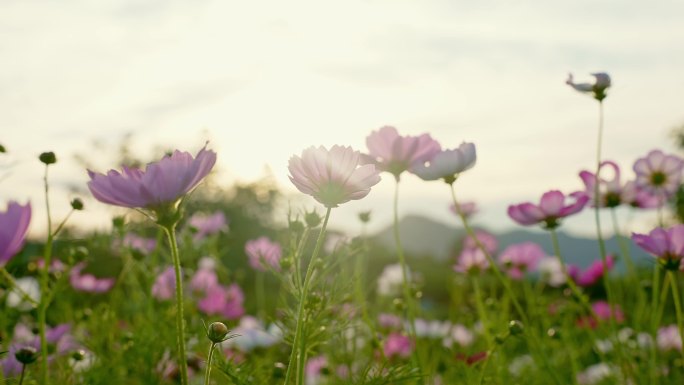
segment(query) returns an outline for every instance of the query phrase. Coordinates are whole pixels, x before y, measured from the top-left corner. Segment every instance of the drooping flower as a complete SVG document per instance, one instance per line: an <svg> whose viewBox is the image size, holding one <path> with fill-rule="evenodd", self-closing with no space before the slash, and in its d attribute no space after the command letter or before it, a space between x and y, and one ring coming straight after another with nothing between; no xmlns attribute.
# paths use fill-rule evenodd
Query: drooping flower
<svg viewBox="0 0 684 385"><path fill-rule="evenodd" d="M606 96L606 91L611 85L611 80L610 76L606 73L601 72L591 74L595 79L595 83L575 83L571 72L568 76L566 83L572 87L576 90L583 93L591 93L596 100L602 101Z"/></svg>
<svg viewBox="0 0 684 385"><path fill-rule="evenodd" d="M410 171L430 160L441 150L441 146L428 134L423 134L419 136L400 136L396 128L389 126L385 126L371 133L366 139L366 143L369 151L368 156L371 162L377 165L380 170L388 172L394 175L397 180L404 171Z"/></svg>
<svg viewBox="0 0 684 385"><path fill-rule="evenodd" d="M570 195L575 201L571 203L566 203L566 197L561 191L553 190L543 194L538 205L528 202L509 206L508 211L508 215L515 221L520 224L525 226L529 225L540 224L547 229L553 229L559 226L561 219L579 212L583 209L590 198L579 191Z"/></svg>
<svg viewBox="0 0 684 385"><path fill-rule="evenodd" d="M225 230L227 227L227 222L223 212L218 211L213 214L209 215L198 213L193 214L188 221L190 227L196 231L193 238L196 242L210 235L218 233Z"/></svg>
<svg viewBox="0 0 684 385"><path fill-rule="evenodd" d="M522 279L526 272L533 271L535 270L538 264L546 255L543 249L538 244L531 242L524 242L522 243L514 244L509 246L501 252L498 258L499 263L503 265L504 269L511 278L516 279Z"/></svg>
<svg viewBox="0 0 684 385"><path fill-rule="evenodd" d="M365 197L370 191L371 187L380 182L380 177L374 165L360 165L361 157L360 153L349 147L335 145L329 150L322 146L318 147L311 147L303 151L301 156L292 156L289 161L290 180L300 191L311 196L319 202L329 208L336 207L340 204Z"/></svg>
<svg viewBox="0 0 684 385"><path fill-rule="evenodd" d="M623 187L620 180L620 170L618 165L612 161L603 161L600 166L600 170L603 171L607 168L610 168L612 172L612 178L610 179L602 176L605 172L600 172L600 177L598 182L599 191L598 199L595 199L596 177L594 173L585 170L581 171L579 175L585 186L585 194L590 197L590 201L593 206L613 208L625 202L622 195L623 191Z"/></svg>
<svg viewBox="0 0 684 385"><path fill-rule="evenodd" d="M636 184L640 187L651 193L665 198L673 195L677 190L682 182L682 172L684 169L684 160L675 155L666 155L660 150L653 150L644 157L639 159L634 163L633 168L636 174Z"/></svg>
<svg viewBox="0 0 684 385"><path fill-rule="evenodd" d="M684 257L684 225L678 224L667 229L661 228L654 228L648 235L633 233L632 240L642 249L656 257L658 262L667 270L678 270Z"/></svg>
<svg viewBox="0 0 684 385"><path fill-rule="evenodd" d="M90 178L88 186L94 197L101 202L123 207L155 210L175 205L182 197L196 187L211 170L216 162L216 154L205 146L194 158L189 153L178 150L156 162L149 163L144 171L136 168L123 167L122 172L111 170L105 175L88 170Z"/></svg>
<svg viewBox="0 0 684 385"><path fill-rule="evenodd" d="M80 291L94 293L103 293L111 290L115 283L115 278L98 278L92 274L87 273L83 274L82 271L86 265L82 262L73 267L70 272L70 284L75 290Z"/></svg>
<svg viewBox="0 0 684 385"><path fill-rule="evenodd" d="M256 239L248 241L245 245L245 252L249 259L250 266L256 270L261 271L265 271L268 266L276 271L280 271L280 260L282 255L282 251L279 244L270 240L268 237L263 236Z"/></svg>
<svg viewBox="0 0 684 385"><path fill-rule="evenodd" d="M451 212L458 215L459 211L467 218L469 218L478 212L477 206L475 202L458 202L458 208L453 204L449 206Z"/></svg>
<svg viewBox="0 0 684 385"><path fill-rule="evenodd" d="M596 260L586 269L582 271L577 266L568 266L568 272L572 279L580 286L587 287L595 284L613 268L615 259L612 255L606 256L606 269L604 269L603 260Z"/></svg>
<svg viewBox="0 0 684 385"><path fill-rule="evenodd" d="M0 212L0 267L4 266L8 261L20 251L24 244L31 217L31 206L29 202L25 205L21 205L13 201L9 201L6 212Z"/></svg>
<svg viewBox="0 0 684 385"><path fill-rule="evenodd" d="M402 358L408 358L411 354L413 350L414 344L412 340L407 336L403 334L399 333L390 333L387 337L383 343L383 351L386 358L391 359L395 357Z"/></svg>
<svg viewBox="0 0 684 385"><path fill-rule="evenodd" d="M169 300L173 298L175 291L176 286L175 277L175 272L173 266L169 266L164 270L157 276L153 285L151 291L152 296L160 300Z"/></svg>
<svg viewBox="0 0 684 385"><path fill-rule="evenodd" d="M442 179L447 183L451 184L455 181L459 174L473 167L476 162L476 149L474 144L464 142L458 148L449 150L444 150L437 153L431 159L424 163L416 165L411 171L424 180L435 180Z"/></svg>

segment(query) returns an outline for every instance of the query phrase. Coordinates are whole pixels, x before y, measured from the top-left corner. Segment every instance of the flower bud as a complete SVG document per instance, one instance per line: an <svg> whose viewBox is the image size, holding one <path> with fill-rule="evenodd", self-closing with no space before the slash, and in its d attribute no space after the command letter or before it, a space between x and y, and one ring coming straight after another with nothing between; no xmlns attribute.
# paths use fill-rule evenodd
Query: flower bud
<svg viewBox="0 0 684 385"><path fill-rule="evenodd" d="M509 331L511 335L519 335L523 333L524 331L524 325L518 320L511 320L508 325Z"/></svg>
<svg viewBox="0 0 684 385"><path fill-rule="evenodd" d="M75 361L79 362L85 359L86 355L86 351L82 349L78 349L72 353L71 358Z"/></svg>
<svg viewBox="0 0 684 385"><path fill-rule="evenodd" d="M225 341L228 335L229 331L226 325L221 322L214 322L209 325L207 332L207 337L214 343L219 343Z"/></svg>
<svg viewBox="0 0 684 385"><path fill-rule="evenodd" d="M371 211L363 211L365 212L361 212L358 214L359 220L363 223L368 223L370 220Z"/></svg>
<svg viewBox="0 0 684 385"><path fill-rule="evenodd" d="M56 155L52 152L44 152L39 155L39 160L43 163L47 165L53 164L57 162Z"/></svg>
<svg viewBox="0 0 684 385"><path fill-rule="evenodd" d="M31 364L36 361L38 357L38 353L37 349L31 346L25 346L18 350L15 354L15 358L21 363L25 365Z"/></svg>
<svg viewBox="0 0 684 385"><path fill-rule="evenodd" d="M0 144L0 153L5 153L6 151L5 147L4 146Z"/></svg>
<svg viewBox="0 0 684 385"><path fill-rule="evenodd" d="M84 206L83 201L79 198L74 198L71 202L71 208L78 211L83 210Z"/></svg>
<svg viewBox="0 0 684 385"><path fill-rule="evenodd" d="M319 226L322 221L322 217L315 211L311 211L313 212L307 212L304 217L306 225L310 228L314 228L318 226Z"/></svg>

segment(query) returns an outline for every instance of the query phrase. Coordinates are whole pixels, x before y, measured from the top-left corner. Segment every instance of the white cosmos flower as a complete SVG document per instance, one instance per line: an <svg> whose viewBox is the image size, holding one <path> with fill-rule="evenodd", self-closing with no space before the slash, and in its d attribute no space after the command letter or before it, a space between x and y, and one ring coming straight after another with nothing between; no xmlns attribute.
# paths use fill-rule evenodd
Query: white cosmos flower
<svg viewBox="0 0 684 385"><path fill-rule="evenodd" d="M460 173L473 167L476 162L476 149L473 143L464 142L458 148L449 150L444 150L436 154L428 163L415 167L413 172L422 179L430 181L444 178L447 181L452 180Z"/></svg>
<svg viewBox="0 0 684 385"><path fill-rule="evenodd" d="M37 280L32 277L23 277L15 280L17 287L37 303L39 302L41 297L40 286ZM7 306L20 310L25 311L31 310L35 306L27 300L25 300L18 290L12 288L7 297Z"/></svg>

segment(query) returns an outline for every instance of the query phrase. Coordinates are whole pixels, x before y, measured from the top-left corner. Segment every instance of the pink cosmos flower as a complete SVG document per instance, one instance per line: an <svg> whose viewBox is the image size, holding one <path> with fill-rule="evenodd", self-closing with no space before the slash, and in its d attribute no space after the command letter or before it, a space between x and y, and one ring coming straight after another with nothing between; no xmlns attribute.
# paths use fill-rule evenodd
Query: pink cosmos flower
<svg viewBox="0 0 684 385"><path fill-rule="evenodd" d="M498 241L494 235L486 231L482 230L475 230L475 236L480 244L484 247L488 254L493 255L498 249L499 245ZM478 246L474 239L470 236L464 236L462 249L474 249L478 248Z"/></svg>
<svg viewBox="0 0 684 385"><path fill-rule="evenodd" d="M615 162L609 161L603 161L600 166L601 171L599 181L599 195L598 199L594 199L596 180L595 174L589 171L581 171L579 175L585 186L585 194L590 197L591 204L594 206L613 208L618 206L624 202L622 197L623 187L620 180L620 171L619 167ZM605 177L605 168L610 168L612 172L612 178L609 179Z"/></svg>
<svg viewBox="0 0 684 385"><path fill-rule="evenodd" d="M659 228L653 229L648 235L632 233L632 240L642 249L656 257L659 263L667 270L678 270L684 257L684 225L679 224L667 229Z"/></svg>
<svg viewBox="0 0 684 385"><path fill-rule="evenodd" d="M196 187L211 170L216 162L216 154L205 146L194 158L189 153L176 150L170 156L166 156L157 162L149 163L144 171L140 169L123 167L122 173L112 169L105 175L88 170L90 180L87 185L94 197L101 202L118 206L133 208L157 209L176 204L179 199Z"/></svg>
<svg viewBox="0 0 684 385"><path fill-rule="evenodd" d="M388 335L383 344L383 349L385 357L389 359L396 357L401 358L408 358L411 354L413 350L414 344L412 340L407 336L403 334L397 333L392 333Z"/></svg>
<svg viewBox="0 0 684 385"><path fill-rule="evenodd" d="M466 218L469 218L478 212L477 206L475 202L461 202L457 205L460 211ZM453 203L449 208L451 212L458 215L458 211Z"/></svg>
<svg viewBox="0 0 684 385"><path fill-rule="evenodd" d="M524 243L514 244L509 246L501 252L498 258L499 263L503 265L510 278L519 280L523 278L526 272L533 271L535 270L538 264L546 255L543 249L538 244L531 242L522 242Z"/></svg>
<svg viewBox="0 0 684 385"><path fill-rule="evenodd" d="M625 319L624 314L620 308L620 306L616 304L613 305L614 309L614 313L611 313L611 306L607 301L596 301L591 304L592 309L598 318L598 319L588 316L580 318L577 322L579 327L585 327L596 328L599 322L607 321L611 319L611 314L617 323L622 323Z"/></svg>
<svg viewBox="0 0 684 385"><path fill-rule="evenodd" d="M595 99L602 101L606 96L606 91L611 85L611 80L610 76L606 73L601 72L591 74L595 79L595 83L575 83L571 72L568 76L566 83L572 87L576 90L583 93L592 93Z"/></svg>
<svg viewBox="0 0 684 385"><path fill-rule="evenodd" d="M82 262L73 267L70 272L70 284L75 290L80 291L94 293L103 293L111 290L115 283L115 278L98 278L91 274L81 274L86 265Z"/></svg>
<svg viewBox="0 0 684 385"><path fill-rule="evenodd" d="M607 272L604 268L602 260L595 260L586 270L582 271L577 267L572 265L567 267L570 277L580 286L587 287L596 284ZM606 265L608 272L613 268L616 258L609 254L606 258Z"/></svg>
<svg viewBox="0 0 684 385"><path fill-rule="evenodd" d="M314 385L319 384L320 378L323 374L323 370L328 366L328 362L326 357L322 355L310 358L306 362L305 372L306 376L306 385Z"/></svg>
<svg viewBox="0 0 684 385"><path fill-rule="evenodd" d="M219 211L210 215L205 215L200 213L196 213L191 216L188 221L190 227L196 230L194 237L193 237L196 242L210 235L218 233L226 229L227 227L227 222L223 212Z"/></svg>
<svg viewBox="0 0 684 385"><path fill-rule="evenodd" d="M671 325L662 327L658 329L657 336L657 345L659 349L664 351L675 350L682 351L682 340L678 328L676 324Z"/></svg>
<svg viewBox="0 0 684 385"><path fill-rule="evenodd" d="M422 165L426 162L431 160L437 153L441 151L441 147L438 142L431 138L430 134L423 134L419 136L400 136L396 128L389 126L385 126L371 133L366 139L366 143L369 151L368 156L371 162L377 165L380 170L388 172L394 175L397 180L399 180L400 174L407 170L411 171L416 167Z"/></svg>
<svg viewBox="0 0 684 385"><path fill-rule="evenodd" d="M208 315L215 315L219 314L228 319L239 319L244 313L243 303L244 301L244 295L238 284L233 284L227 287L220 286L214 286L207 291L206 297L199 301L198 306L199 310Z"/></svg>
<svg viewBox="0 0 684 385"><path fill-rule="evenodd" d="M464 142L457 149L445 150L436 153L432 158L421 164L414 166L412 172L424 180L428 181L441 179L450 184L454 182L459 174L473 167L476 162L476 149L474 144Z"/></svg>
<svg viewBox="0 0 684 385"><path fill-rule="evenodd" d="M508 214L513 220L522 225L529 225L540 224L547 229L553 229L560 225L559 220L566 217L577 213L582 210L590 198L579 191L570 195L575 201L571 203L566 203L566 197L561 191L553 190L543 194L538 205L528 202L509 206L508 210Z"/></svg>
<svg viewBox="0 0 684 385"><path fill-rule="evenodd" d="M151 238L145 238L137 235L133 233L127 233L124 237L122 242L124 246L137 251L145 255L150 254L156 249L157 243L155 239Z"/></svg>
<svg viewBox="0 0 684 385"><path fill-rule="evenodd" d="M645 189L637 185L635 181L630 181L624 184L622 192L622 201L634 208L648 209L661 207L664 203L664 199L651 193Z"/></svg>
<svg viewBox="0 0 684 385"><path fill-rule="evenodd" d="M215 261L209 257L202 257L200 260L198 269L193 276L190 283L190 287L195 291L205 293L205 294L212 288L219 285L218 278L215 269Z"/></svg>
<svg viewBox="0 0 684 385"><path fill-rule="evenodd" d="M313 147L304 150L301 157L297 156L292 156L289 161L290 180L300 191L313 197L328 208L336 207L342 203L363 198L370 192L371 187L380 182L380 177L374 165L360 165L361 155L350 147L346 147L335 145L329 150L321 146L317 148Z"/></svg>
<svg viewBox="0 0 684 385"><path fill-rule="evenodd" d="M402 320L398 316L388 313L380 313L378 316L378 325L382 328L386 329L399 330L401 329L403 324Z"/></svg>
<svg viewBox="0 0 684 385"><path fill-rule="evenodd" d="M459 255L457 263L454 267L454 270L461 273L471 273L476 274L489 268L489 263L484 253L478 248L467 248L462 250L461 254Z"/></svg>
<svg viewBox="0 0 684 385"><path fill-rule="evenodd" d="M174 267L169 265L162 273L158 275L152 287L151 292L152 296L160 300L168 300L172 299L175 293L175 288L176 288Z"/></svg>
<svg viewBox="0 0 684 385"><path fill-rule="evenodd" d="M31 217L31 207L30 202L23 206L13 201L9 201L6 212L0 212L0 267L4 266L7 262L21 250L24 244Z"/></svg>
<svg viewBox="0 0 684 385"><path fill-rule="evenodd" d="M636 174L636 184L651 193L663 197L670 197L676 192L682 182L682 171L684 168L684 161L679 157L675 155L667 155L659 150L652 150L643 158L638 159L634 164L633 168Z"/></svg>
<svg viewBox="0 0 684 385"><path fill-rule="evenodd" d="M282 255L282 251L279 244L271 241L268 237L263 236L253 240L248 241L245 246L245 251L249 259L250 266L256 270L261 271L265 271L267 265L277 271L280 271L280 260Z"/></svg>

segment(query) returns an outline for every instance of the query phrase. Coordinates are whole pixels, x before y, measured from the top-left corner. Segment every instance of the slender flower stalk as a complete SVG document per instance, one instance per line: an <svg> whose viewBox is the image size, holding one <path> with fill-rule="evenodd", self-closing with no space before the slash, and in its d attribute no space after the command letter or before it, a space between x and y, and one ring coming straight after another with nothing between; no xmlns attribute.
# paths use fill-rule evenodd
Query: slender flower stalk
<svg viewBox="0 0 684 385"><path fill-rule="evenodd" d="M174 270L175 280L175 292L176 324L177 348L179 360L178 364L181 378L181 385L188 385L188 374L187 361L185 349L185 326L184 313L183 290L181 265L175 231L175 223L171 224L161 225L166 235L170 246Z"/></svg>
<svg viewBox="0 0 684 385"><path fill-rule="evenodd" d="M667 272L670 279L671 283L672 294L676 313L677 325L682 343L682 349L679 350L682 356L682 359L684 359L684 314L682 311L682 303L681 303L679 290L677 282L677 278L674 271L670 270Z"/></svg>
<svg viewBox="0 0 684 385"><path fill-rule="evenodd" d="M45 168L43 181L44 183L44 190L47 218L47 239L44 248L43 257L44 265L40 272L41 301L38 310L38 323L40 343L41 370L42 380L42 384L49 385L50 379L48 364L48 346L46 336L46 320L47 310L51 296L48 295L49 287L49 269L51 265L52 249L53 244L52 221L49 200L49 193L48 174L49 164L54 163L54 162L45 162ZM43 153L40 160L43 160Z"/></svg>
<svg viewBox="0 0 684 385"><path fill-rule="evenodd" d="M301 343L304 339L304 312L310 284L311 278L314 268L315 263L322 247L326 232L328 223L332 208L328 206L325 216L322 227L319 233L314 250L305 275L301 289L297 314L297 320L294 339L292 345L292 350L284 384L289 384L293 366L297 367L297 379L296 383L299 385L303 384L304 368L306 357L305 345Z"/></svg>
<svg viewBox="0 0 684 385"><path fill-rule="evenodd" d="M204 385L209 385L210 383L210 376L214 351L217 344L212 342L209 351L206 366L204 382Z"/></svg>

